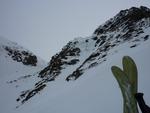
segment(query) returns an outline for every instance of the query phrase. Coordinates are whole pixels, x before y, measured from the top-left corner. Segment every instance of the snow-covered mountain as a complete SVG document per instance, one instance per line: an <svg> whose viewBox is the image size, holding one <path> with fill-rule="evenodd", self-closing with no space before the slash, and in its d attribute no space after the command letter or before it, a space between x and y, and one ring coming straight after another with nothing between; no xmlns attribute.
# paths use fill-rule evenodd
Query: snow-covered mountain
<svg viewBox="0 0 150 113"><path fill-rule="evenodd" d="M150 105L150 96L149 83L150 77L149 75L150 71L149 69L150 65L149 61L150 55L149 47L150 49L150 9L142 6L140 8L132 7L132 8L120 11L116 16L110 19L103 24L98 27L91 36L83 38L80 37L73 40L63 47L61 51L52 57L49 63L46 67L34 74L30 75L30 79L19 79L19 82L11 81L10 85L5 83L0 86L2 91L6 88L6 91L2 93L3 95L0 99L3 99L0 103L3 113L46 113L97 113L101 112L112 113L118 113L122 112L122 99L119 87L111 72L111 65L117 65L121 66L121 60L123 56L128 55L132 57L135 61L138 67L139 75L139 86L138 90L145 93L144 97L147 103ZM10 94L4 96L5 92L9 93L11 88L15 89L14 93L13 97L9 97L10 102L5 100ZM3 48L6 50L8 48ZM33 67L35 65L30 65ZM8 50L8 54L10 54ZM28 82L29 84L25 83Z"/></svg>
<svg viewBox="0 0 150 113"><path fill-rule="evenodd" d="M28 50L14 42L12 42L2 37L0 37L0 67L1 65L0 71L2 75L0 76L6 75L4 76L11 74L15 72L17 73L21 72L22 74L24 70L25 69L21 70L22 66L23 68L37 68L41 69L41 67L42 67L46 64L45 61L38 57ZM29 69L31 70L33 69Z"/></svg>
<svg viewBox="0 0 150 113"><path fill-rule="evenodd" d="M37 79L36 75L35 77L34 75L39 71L45 66L46 66L46 62L40 58L35 55L31 52L23 47L2 37L0 37L0 91L1 98L0 96L0 112L4 111L3 110L3 109L7 109L6 106L9 108L11 106L15 107L14 106L16 100L15 99L20 92L25 89L28 88L32 87L34 83L34 79ZM12 87L7 87L7 86L11 86ZM9 103L11 104L8 104Z"/></svg>
<svg viewBox="0 0 150 113"><path fill-rule="evenodd" d="M83 74L86 70L99 64L105 61L106 61L108 56L114 53L115 52L111 51L112 49L124 43L130 43L129 48L133 48L137 46L142 42L147 40L149 37L149 31L147 34L146 30L149 29L150 17L150 9L143 7L138 8L132 7L131 9L127 10L123 10L119 12L116 16L97 28L94 32L92 36L84 38L76 38L75 40L71 41L63 48L61 52L53 56L49 64L45 69L40 72L40 77L43 78L45 77L49 79L53 79L53 80L58 76L59 76L62 71L62 70L69 69L73 64L74 66L74 71L69 74L71 75L67 75L66 79L67 81L71 80L75 80Z"/></svg>

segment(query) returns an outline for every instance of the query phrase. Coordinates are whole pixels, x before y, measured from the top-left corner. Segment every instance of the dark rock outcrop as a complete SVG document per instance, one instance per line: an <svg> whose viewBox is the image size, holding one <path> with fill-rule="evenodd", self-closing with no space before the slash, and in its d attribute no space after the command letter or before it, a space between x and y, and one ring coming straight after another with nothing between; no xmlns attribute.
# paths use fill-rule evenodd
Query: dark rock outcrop
<svg viewBox="0 0 150 113"><path fill-rule="evenodd" d="M31 53L27 51L22 51L18 49L19 50L6 46L5 49L8 53L9 57L10 55L11 57L14 61L21 62L25 65L27 65L36 66L37 64L37 57Z"/></svg>

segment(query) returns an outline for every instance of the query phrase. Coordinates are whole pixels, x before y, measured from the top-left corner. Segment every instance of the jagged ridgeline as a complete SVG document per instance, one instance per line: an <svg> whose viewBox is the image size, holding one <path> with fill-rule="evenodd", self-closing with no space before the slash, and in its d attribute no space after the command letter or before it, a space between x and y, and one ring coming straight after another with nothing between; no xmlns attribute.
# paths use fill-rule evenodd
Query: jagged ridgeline
<svg viewBox="0 0 150 113"><path fill-rule="evenodd" d="M150 9L142 6L140 8L132 7L132 8L120 11L114 18L112 18L102 25L100 26L96 29L91 37L83 38L79 38L69 42L62 50L62 51L53 56L48 66L39 73L39 77L44 78L44 77L49 78L54 80L62 71L68 67L66 65L70 66L71 65L79 65L73 70L72 74L68 75L66 78L68 81L72 79L74 80L76 79L83 74L86 69L93 67L102 62L106 60L110 50L112 48L128 41L137 41L137 42L142 40L145 41L149 38L149 34L148 34L144 36L140 36L144 31L146 28L150 26ZM136 44L136 43L129 47L131 48L135 47L139 44Z"/></svg>
<svg viewBox="0 0 150 113"><path fill-rule="evenodd" d="M109 57L117 52L114 48L116 48L123 44L127 43L126 48L131 49L132 49L138 46L143 42L147 41L149 38L150 33L145 31L150 28L150 9L146 7L142 6L138 8L134 7L132 7L132 8L120 11L117 15L107 21L96 29L91 36L84 38L77 38L71 41L66 45L64 46L60 52L54 55L51 59L49 63L44 69L40 71L38 77L42 79L40 81L36 83L34 87L27 91L22 92L22 93L18 99L18 101L25 102L40 91L45 87L47 82L57 80L58 76L63 76L62 78L67 81L74 80L78 79L85 72L89 69L101 64L102 63L106 61ZM121 52L121 49L117 50ZM64 75L62 74L65 73Z"/></svg>

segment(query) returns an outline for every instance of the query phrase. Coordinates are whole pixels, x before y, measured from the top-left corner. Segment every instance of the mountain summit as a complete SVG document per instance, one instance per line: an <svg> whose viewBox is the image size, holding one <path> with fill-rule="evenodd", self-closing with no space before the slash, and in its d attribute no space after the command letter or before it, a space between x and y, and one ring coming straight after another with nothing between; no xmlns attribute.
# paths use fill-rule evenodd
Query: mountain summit
<svg viewBox="0 0 150 113"><path fill-rule="evenodd" d="M38 75L41 79L41 80L36 83L33 89L23 92L17 100L22 102L23 103L32 97L46 87L47 82L56 80L57 78L61 78L66 81L75 80L79 78L81 76L87 71L91 68L95 67L107 61L112 56L120 51L122 51L126 48L127 49L132 49L139 46L142 43L148 40L149 39L150 31L150 9L146 7L142 6L140 8L132 7L132 8L120 11L117 15L107 21L102 25L99 26L94 32L91 36L84 38L76 38L65 45L60 52L54 55L51 59L48 65L44 69L40 71ZM120 46L122 45L123 47ZM121 49L116 49L119 48Z"/></svg>
<svg viewBox="0 0 150 113"><path fill-rule="evenodd" d="M135 7L129 8L131 9L122 10L115 16L102 25L97 28L94 33L95 34L100 35L98 34L109 32L115 31L120 29L124 30L123 31L127 29L132 32L132 27L134 31L135 27L135 24L136 26L137 22L141 21L143 19L149 18L150 16L150 9L146 7L142 6L139 8Z"/></svg>

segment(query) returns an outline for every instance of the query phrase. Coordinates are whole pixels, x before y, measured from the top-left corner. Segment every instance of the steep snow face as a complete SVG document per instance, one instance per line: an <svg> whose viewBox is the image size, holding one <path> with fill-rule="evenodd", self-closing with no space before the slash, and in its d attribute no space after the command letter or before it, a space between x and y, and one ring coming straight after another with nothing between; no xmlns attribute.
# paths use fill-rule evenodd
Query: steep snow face
<svg viewBox="0 0 150 113"><path fill-rule="evenodd" d="M19 102L23 103L29 100L29 99L37 94L43 90L48 82L56 80L56 79L66 81L75 80L77 79L87 71L92 68L94 68L101 64L105 62L112 56L120 51L124 51L126 49L133 49L139 46L143 43L147 41L148 41L150 34L150 11L148 8L141 6L143 7L137 8L133 7L129 9L120 11L114 18L112 18L102 25L97 28L92 35L92 36L84 38L78 37L80 38L76 38L68 43L67 45L63 47L61 51L52 57L48 65L44 69L39 72L38 77L42 79L36 83L31 89L23 92L20 95L17 99ZM119 47L119 49L115 49Z"/></svg>
<svg viewBox="0 0 150 113"><path fill-rule="evenodd" d="M123 112L123 102L122 95L116 80L111 72L111 66L116 65L120 67L122 67L122 57L126 55L128 55L132 57L136 63L136 64L138 68L138 91L144 93L144 98L147 104L150 105L150 96L149 83L150 77L149 75L150 71L149 69L150 65L149 61L150 55L149 47L150 49L150 40L147 40L142 43L138 46L134 48L130 48L130 43L125 43L113 48L112 52L113 51L116 51L116 53L108 56L106 61L98 65L94 68L88 69L80 78L75 81L65 82L62 76L65 76L71 70L62 70L62 72L58 78L54 81L46 83L47 87L27 102L25 103L21 106L16 109L15 108L15 104L13 109L11 109L11 113L67 113L121 113Z"/></svg>

